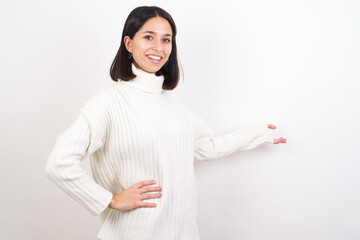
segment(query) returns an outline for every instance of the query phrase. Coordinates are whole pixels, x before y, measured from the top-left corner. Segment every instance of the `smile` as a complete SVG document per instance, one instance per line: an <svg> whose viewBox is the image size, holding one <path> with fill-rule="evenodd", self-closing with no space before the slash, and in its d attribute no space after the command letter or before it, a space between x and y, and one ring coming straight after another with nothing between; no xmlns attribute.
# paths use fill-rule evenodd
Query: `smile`
<svg viewBox="0 0 360 240"><path fill-rule="evenodd" d="M159 56L152 55L148 55L148 58L156 60L161 60L161 57Z"/></svg>

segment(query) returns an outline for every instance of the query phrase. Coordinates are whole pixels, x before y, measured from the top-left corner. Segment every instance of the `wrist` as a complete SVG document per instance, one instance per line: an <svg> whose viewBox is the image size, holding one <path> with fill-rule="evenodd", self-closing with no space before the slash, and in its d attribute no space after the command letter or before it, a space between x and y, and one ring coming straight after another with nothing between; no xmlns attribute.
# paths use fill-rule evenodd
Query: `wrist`
<svg viewBox="0 0 360 240"><path fill-rule="evenodd" d="M115 204L115 200L113 196L108 206L109 208L113 208L114 204Z"/></svg>

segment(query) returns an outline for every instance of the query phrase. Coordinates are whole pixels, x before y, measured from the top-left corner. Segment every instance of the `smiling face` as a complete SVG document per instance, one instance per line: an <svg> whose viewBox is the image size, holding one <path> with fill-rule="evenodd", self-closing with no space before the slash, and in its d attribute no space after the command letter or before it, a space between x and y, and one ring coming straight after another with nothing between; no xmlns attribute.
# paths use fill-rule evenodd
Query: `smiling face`
<svg viewBox="0 0 360 240"><path fill-rule="evenodd" d="M161 17L155 17L148 19L131 40L129 36L124 37L125 48L132 54L134 60L134 64L139 68L147 72L154 74L162 68L162 67L167 61L171 53L172 47L172 30L170 25L168 21Z"/></svg>

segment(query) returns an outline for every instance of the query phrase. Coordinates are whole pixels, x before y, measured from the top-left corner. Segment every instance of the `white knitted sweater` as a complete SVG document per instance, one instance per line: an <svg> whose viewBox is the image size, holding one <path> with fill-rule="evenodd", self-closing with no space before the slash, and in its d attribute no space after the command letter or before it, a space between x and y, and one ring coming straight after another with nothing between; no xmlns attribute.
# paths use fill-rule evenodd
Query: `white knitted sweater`
<svg viewBox="0 0 360 240"><path fill-rule="evenodd" d="M264 143L273 143L273 138L265 122L253 124L216 137L203 120L185 107L170 92L162 89L164 78L143 71L132 65L133 72L137 77L128 82L122 81L114 83L109 87L103 87L85 104L75 122L59 136L47 162L46 175L63 190L94 215L102 215L103 224L97 236L101 240L198 240L197 215L197 201L196 184L193 164L194 160L208 160L225 156L236 151L252 149ZM119 211L107 208L113 195L120 193L122 188L127 188L140 181L156 179L156 184L162 187L161 198L142 200L157 203L155 208L142 207L127 211ZM93 178L81 168L80 161L90 159Z"/></svg>

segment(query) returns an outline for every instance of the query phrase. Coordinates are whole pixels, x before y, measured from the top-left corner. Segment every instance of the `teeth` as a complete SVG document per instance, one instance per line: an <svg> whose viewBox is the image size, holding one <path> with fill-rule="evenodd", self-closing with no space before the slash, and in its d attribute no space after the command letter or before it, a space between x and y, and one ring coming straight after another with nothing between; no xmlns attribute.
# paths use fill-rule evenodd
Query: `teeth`
<svg viewBox="0 0 360 240"><path fill-rule="evenodd" d="M160 60L161 58L161 57L150 55L147 56L150 58L156 60Z"/></svg>

